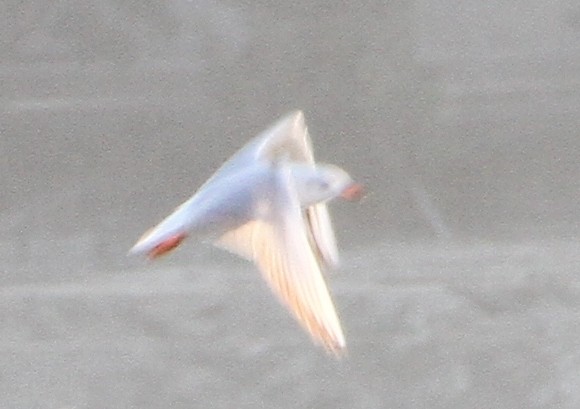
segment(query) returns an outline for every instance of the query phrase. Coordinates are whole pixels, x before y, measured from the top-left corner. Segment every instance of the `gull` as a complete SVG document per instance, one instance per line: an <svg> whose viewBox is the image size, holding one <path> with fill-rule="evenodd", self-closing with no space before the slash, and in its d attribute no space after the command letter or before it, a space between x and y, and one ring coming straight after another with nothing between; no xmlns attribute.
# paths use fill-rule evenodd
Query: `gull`
<svg viewBox="0 0 580 409"><path fill-rule="evenodd" d="M213 244L255 263L272 290L316 343L337 356L342 356L346 350L345 339L335 307L324 279L323 272L339 265L337 245L327 206L328 201L339 196L349 200L358 199L362 193L361 185L353 181L349 174L337 166L315 163L311 142L302 111L296 111L285 116L270 128L254 138L223 165L196 193L156 226L145 233L130 250L130 254L145 254L153 259L165 254L182 243L185 238L193 236L211 240Z"/></svg>

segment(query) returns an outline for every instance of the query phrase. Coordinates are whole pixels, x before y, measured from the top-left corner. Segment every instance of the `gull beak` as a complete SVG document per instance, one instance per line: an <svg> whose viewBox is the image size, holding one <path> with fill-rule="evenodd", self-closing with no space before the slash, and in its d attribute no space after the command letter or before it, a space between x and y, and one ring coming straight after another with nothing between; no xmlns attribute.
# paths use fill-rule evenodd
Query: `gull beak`
<svg viewBox="0 0 580 409"><path fill-rule="evenodd" d="M344 199L350 201L357 201L361 199L364 195L364 189L363 185L359 183L353 182L344 189L340 195Z"/></svg>

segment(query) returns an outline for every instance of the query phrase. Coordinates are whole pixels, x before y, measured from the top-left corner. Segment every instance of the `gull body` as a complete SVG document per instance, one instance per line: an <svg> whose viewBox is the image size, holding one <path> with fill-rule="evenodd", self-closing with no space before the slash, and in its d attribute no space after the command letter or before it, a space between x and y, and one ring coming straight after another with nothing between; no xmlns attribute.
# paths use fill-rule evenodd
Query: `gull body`
<svg viewBox="0 0 580 409"><path fill-rule="evenodd" d="M315 164L310 140L302 112L297 111L283 118L272 127L252 140L228 161L188 200L138 241L129 252L140 254L147 254L152 258L162 255L177 246L188 236L208 238L216 245L254 262L272 289L314 340L336 355L340 355L347 347L337 314L322 274L323 270L337 266L339 262L337 247L326 202L346 192L359 191L358 187L344 170L332 165Z"/></svg>

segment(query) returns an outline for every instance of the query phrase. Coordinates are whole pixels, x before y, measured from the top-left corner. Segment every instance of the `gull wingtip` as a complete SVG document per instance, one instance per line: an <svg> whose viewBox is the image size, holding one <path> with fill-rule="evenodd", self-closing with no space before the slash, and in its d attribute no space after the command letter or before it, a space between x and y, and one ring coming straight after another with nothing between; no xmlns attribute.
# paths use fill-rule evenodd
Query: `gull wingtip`
<svg viewBox="0 0 580 409"><path fill-rule="evenodd" d="M299 124L303 124L305 123L305 119L304 112L300 109L296 109L289 112L285 115L282 118L287 121L291 121L292 123Z"/></svg>
<svg viewBox="0 0 580 409"><path fill-rule="evenodd" d="M333 343L326 345L325 346L326 351L335 358L339 360L341 360L347 357L348 355L348 349L344 340L345 339L340 339Z"/></svg>

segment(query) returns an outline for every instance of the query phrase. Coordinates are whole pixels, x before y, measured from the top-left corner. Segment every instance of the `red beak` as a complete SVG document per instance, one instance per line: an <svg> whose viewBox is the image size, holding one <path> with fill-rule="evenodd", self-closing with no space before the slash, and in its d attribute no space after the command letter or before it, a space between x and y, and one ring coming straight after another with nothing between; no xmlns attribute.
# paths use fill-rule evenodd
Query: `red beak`
<svg viewBox="0 0 580 409"><path fill-rule="evenodd" d="M340 195L343 199L351 201L357 201L361 199L363 197L364 193L364 189L362 184L356 182L351 184L344 189Z"/></svg>

